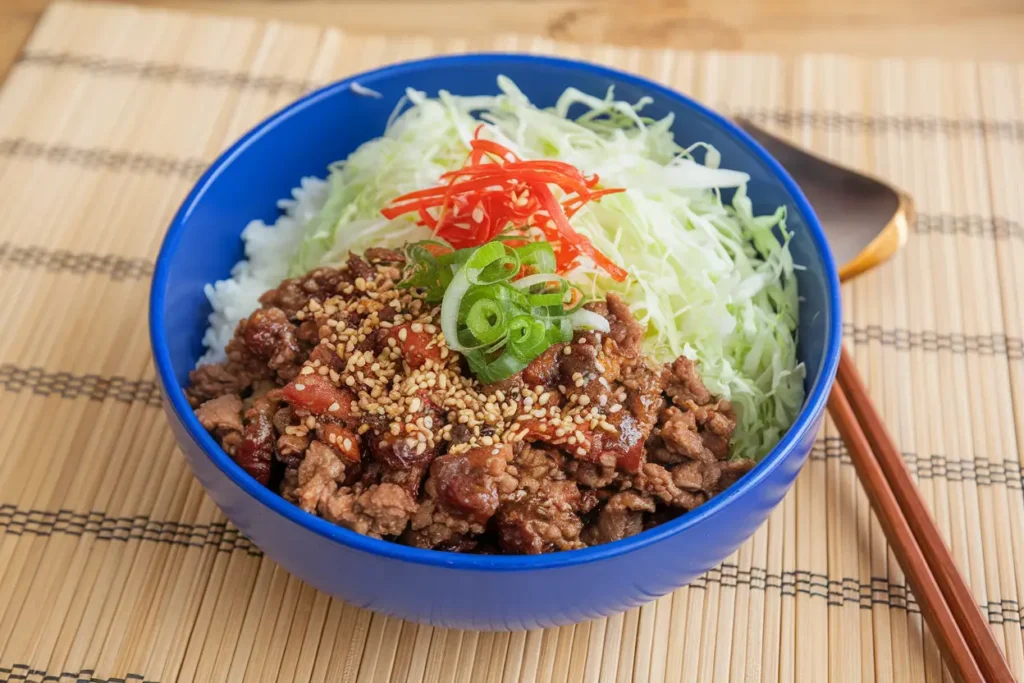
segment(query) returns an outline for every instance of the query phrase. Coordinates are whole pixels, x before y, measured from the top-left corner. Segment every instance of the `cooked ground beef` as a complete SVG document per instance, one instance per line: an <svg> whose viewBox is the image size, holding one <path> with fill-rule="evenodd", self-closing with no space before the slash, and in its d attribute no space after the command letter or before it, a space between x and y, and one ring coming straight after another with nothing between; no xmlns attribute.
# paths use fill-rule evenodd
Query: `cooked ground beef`
<svg viewBox="0 0 1024 683"><path fill-rule="evenodd" d="M371 249L362 257L352 255L341 269L320 268L262 295L261 308L239 324L223 364L197 367L186 392L201 423L248 473L306 511L361 533L425 548L464 552L542 553L620 540L693 509L735 482L754 463L729 459L729 441L737 423L731 405L708 392L693 361L683 358L662 367L642 353L643 330L617 295L587 306L610 321L610 333L579 332L570 343L553 345L520 373L500 383L484 387L469 375L460 356L447 348L439 326L439 308L428 305L412 291L395 287L402 274L402 255L389 250Z"/></svg>

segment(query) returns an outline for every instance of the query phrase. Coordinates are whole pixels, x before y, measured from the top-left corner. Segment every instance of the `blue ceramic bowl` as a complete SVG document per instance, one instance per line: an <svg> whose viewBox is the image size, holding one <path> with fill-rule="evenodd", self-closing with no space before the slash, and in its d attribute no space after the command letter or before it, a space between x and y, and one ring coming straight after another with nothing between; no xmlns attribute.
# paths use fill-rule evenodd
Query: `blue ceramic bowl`
<svg viewBox="0 0 1024 683"><path fill-rule="evenodd" d="M196 184L170 226L157 262L150 302L150 332L165 408L178 443L198 478L226 515L267 555L305 581L352 604L396 616L441 626L486 629L519 629L559 625L615 613L664 595L720 563L754 532L789 489L808 454L821 421L840 352L840 300L837 274L824 234L804 196L786 172L761 147L729 121L676 92L639 77L585 63L524 55L476 54L403 63L356 76L314 92L259 125L223 154ZM249 478L224 452L196 419L181 390L202 351L201 340L210 309L202 285L225 277L243 254L239 233L253 217L272 222L277 216L276 200L286 196L304 175L324 175L329 163L345 157L361 143L382 134L388 116L407 86L435 94L440 88L464 95L495 93L498 74L510 76L537 105L550 106L568 85L598 95L614 84L616 97L633 102L650 95L654 102L644 113L657 117L675 113L675 134L680 142L705 141L719 148L724 166L750 173L749 196L763 213L787 205L794 260L806 268L798 274L802 299L798 354L807 367L807 402L783 441L748 474L726 492L691 513L639 535L607 545L539 556L464 555L413 548L362 536L300 510ZM353 91L355 82L383 94L379 100Z"/></svg>

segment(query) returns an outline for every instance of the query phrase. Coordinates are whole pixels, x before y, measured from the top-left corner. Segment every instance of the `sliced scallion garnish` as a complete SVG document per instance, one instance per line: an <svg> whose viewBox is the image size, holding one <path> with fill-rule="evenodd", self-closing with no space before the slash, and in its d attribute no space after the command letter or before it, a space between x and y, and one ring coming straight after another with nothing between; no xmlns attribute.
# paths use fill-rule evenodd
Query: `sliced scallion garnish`
<svg viewBox="0 0 1024 683"><path fill-rule="evenodd" d="M491 383L503 380L520 371L552 345L572 340L574 329L608 330L608 320L597 314L581 309L583 297L579 289L554 272L556 267L554 252L548 242L530 242L514 247L509 244L523 240L502 236L479 247L454 250L439 241L420 242L407 247L407 274L400 287L419 289L430 303L441 303L441 325L448 347L466 356L471 369L481 382Z"/></svg>

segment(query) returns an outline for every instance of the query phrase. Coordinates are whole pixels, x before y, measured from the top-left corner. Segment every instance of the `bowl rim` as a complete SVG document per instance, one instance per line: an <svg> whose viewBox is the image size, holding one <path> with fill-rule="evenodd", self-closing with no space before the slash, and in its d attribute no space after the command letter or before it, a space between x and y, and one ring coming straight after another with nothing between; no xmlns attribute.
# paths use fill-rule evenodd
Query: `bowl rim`
<svg viewBox="0 0 1024 683"><path fill-rule="evenodd" d="M175 215L164 238L156 261L150 295L149 328L156 369L168 405L194 442L226 477L252 498L289 521L330 540L370 554L415 564L455 569L496 572L547 569L576 566L621 556L656 544L720 514L767 479L782 463L788 454L815 426L817 416L824 410L841 352L841 300L838 272L820 222L800 188L782 166L746 132L720 114L681 93L643 77L592 63L559 57L500 52L476 52L403 61L353 75L314 90L261 121L216 158L193 187ZM629 538L583 549L533 555L474 555L417 548L359 534L303 510L258 483L230 458L198 421L173 373L163 315L169 272L188 218L219 175L242 153L285 120L311 106L360 85L371 88L375 80L431 68L449 68L493 60L533 64L581 71L633 85L670 102L673 109L683 109L704 116L731 136L771 170L792 197L821 261L827 282L830 311L821 370L793 424L769 453L747 474L722 493L689 513Z"/></svg>

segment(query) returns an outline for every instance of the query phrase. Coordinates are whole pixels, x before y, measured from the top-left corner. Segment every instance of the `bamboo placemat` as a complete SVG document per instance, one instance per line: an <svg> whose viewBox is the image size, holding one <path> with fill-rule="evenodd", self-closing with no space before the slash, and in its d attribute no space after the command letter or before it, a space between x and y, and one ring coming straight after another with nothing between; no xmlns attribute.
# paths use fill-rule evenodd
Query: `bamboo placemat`
<svg viewBox="0 0 1024 683"><path fill-rule="evenodd" d="M1024 344L1024 198L1024 65L704 53L573 45L520 36L489 40L357 36L326 28L91 5L57 4L50 8L0 92L0 644L0 678L15 681L291 681L662 681L937 681L949 678L834 430L828 426L793 491L739 553L686 589L623 615L553 630L495 634L436 629L373 615L315 592L267 559L229 524L193 480L164 423L148 353L146 303L153 258L172 213L207 162L248 127L315 85L388 61L473 49L525 50L578 56L652 76L729 113L743 113L831 157L891 178L913 193L922 211L906 249L894 262L844 288L847 340L981 606L1019 678L1024 672L1020 598L1024 590Z"/></svg>

